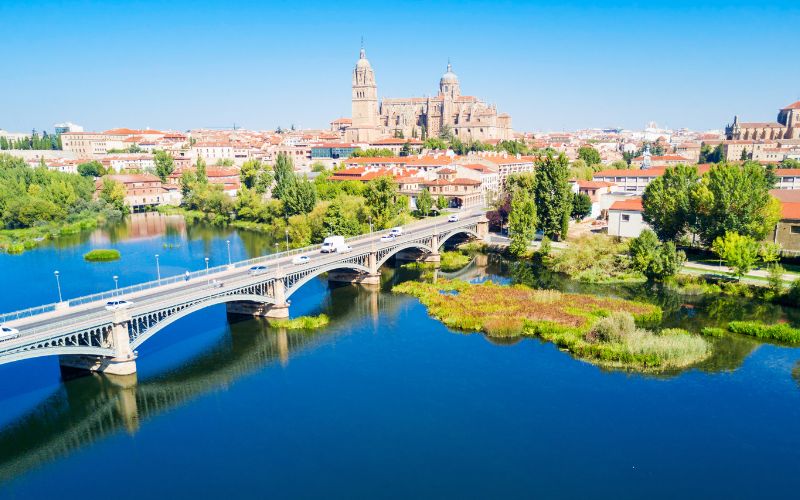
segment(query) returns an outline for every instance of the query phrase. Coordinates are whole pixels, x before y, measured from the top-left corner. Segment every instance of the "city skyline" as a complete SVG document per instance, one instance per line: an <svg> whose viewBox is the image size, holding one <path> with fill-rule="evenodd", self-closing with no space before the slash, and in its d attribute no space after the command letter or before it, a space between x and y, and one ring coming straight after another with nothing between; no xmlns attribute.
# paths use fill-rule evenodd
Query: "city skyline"
<svg viewBox="0 0 800 500"><path fill-rule="evenodd" d="M283 127L326 128L332 119L350 115L350 76L362 36L376 76L380 98L433 94L449 59L466 95L478 95L510 114L516 131L569 130L604 127L640 129L650 120L672 128L720 129L736 115L745 120L773 120L776 110L800 98L800 68L769 47L780 46L792 33L787 19L800 11L789 2L769 2L756 6L743 2L672 3L667 6L630 7L620 3L600 9L587 1L547 7L532 3L521 6L475 2L464 4L437 3L433 15L419 16L422 4L412 2L395 8L379 7L366 11L353 5L262 6L241 1L233 11L212 2L197 10L180 1L167 6L149 2L123 2L101 8L93 2L43 3L42 12L32 17L22 1L0 5L0 16L18 21L0 37L6 47L5 66L12 69L0 83L3 107L0 128L11 131L50 130L55 122L72 121L94 131L121 127L187 130L193 128L239 126L252 129ZM769 76L770 86L754 85L754 79ZM741 43L741 32L760 43ZM332 30L310 30L328 24Z"/></svg>

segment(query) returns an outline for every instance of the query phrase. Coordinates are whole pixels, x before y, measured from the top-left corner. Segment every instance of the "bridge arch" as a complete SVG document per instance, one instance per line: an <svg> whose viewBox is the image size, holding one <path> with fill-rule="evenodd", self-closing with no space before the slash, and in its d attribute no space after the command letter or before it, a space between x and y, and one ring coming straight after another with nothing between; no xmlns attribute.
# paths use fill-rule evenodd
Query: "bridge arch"
<svg viewBox="0 0 800 500"><path fill-rule="evenodd" d="M435 249L437 251L443 246L445 242L454 236L460 234L466 234L473 237L477 239L482 238L477 233L477 232L469 228L459 228L450 232L443 236L439 240L439 248Z"/></svg>
<svg viewBox="0 0 800 500"><path fill-rule="evenodd" d="M268 304L275 304L274 300L270 297L264 295L250 294L232 294L228 295L218 295L183 308L159 321L144 332L137 336L131 343L131 349L135 349L164 328L178 320L183 318L198 311L214 305L241 301L254 302ZM140 317L135 317L130 320L132 326Z"/></svg>
<svg viewBox="0 0 800 500"><path fill-rule="evenodd" d="M424 244L420 242L410 242L401 244L393 248L384 255L381 259L377 261L376 266L378 269L389 260L393 256L401 251L409 249L418 249L430 253L435 253L437 250L432 249L429 245Z"/></svg>
<svg viewBox="0 0 800 500"><path fill-rule="evenodd" d="M315 269L303 276L288 287L285 295L287 299L294 293L307 283L322 274L327 272L339 269L350 269L356 271L367 273L371 272L368 267L358 264L350 262L335 262Z"/></svg>

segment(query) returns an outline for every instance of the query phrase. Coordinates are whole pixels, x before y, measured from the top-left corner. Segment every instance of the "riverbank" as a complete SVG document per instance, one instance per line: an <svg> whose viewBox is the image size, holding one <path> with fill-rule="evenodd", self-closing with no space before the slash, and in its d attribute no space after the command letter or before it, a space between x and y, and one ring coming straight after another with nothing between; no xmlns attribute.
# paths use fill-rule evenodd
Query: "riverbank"
<svg viewBox="0 0 800 500"><path fill-rule="evenodd" d="M460 281L439 280L436 284L406 281L394 287L393 292L409 294L419 299L428 309L429 314L449 327L463 332L483 332L491 337L512 338L530 336L551 342L578 358L608 368L652 372L690 367L711 355L711 345L704 339L680 329L665 329L658 332L644 329L656 327L661 322L661 309L651 304L583 294L564 293L554 290L537 290L522 285L506 286L491 283L471 284Z"/></svg>
<svg viewBox="0 0 800 500"><path fill-rule="evenodd" d="M0 251L12 254L18 254L34 248L42 242L57 239L61 237L74 235L87 230L91 230L106 223L109 218L103 214L97 214L69 222L59 223L52 223L21 229L6 229L0 230Z"/></svg>

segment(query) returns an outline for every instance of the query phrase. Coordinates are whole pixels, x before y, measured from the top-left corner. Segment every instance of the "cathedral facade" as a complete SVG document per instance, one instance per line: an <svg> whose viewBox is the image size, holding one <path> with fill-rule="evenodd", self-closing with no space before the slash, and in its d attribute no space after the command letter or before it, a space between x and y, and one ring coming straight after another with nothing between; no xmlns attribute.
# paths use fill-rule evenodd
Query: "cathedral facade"
<svg viewBox="0 0 800 500"><path fill-rule="evenodd" d="M513 138L510 115L498 112L494 105L489 105L475 97L461 95L459 79L452 71L452 66L448 64L446 73L440 78L438 95L431 97L409 98L385 98L379 104L377 96L377 87L373 70L362 48L353 73L352 86L352 123L345 131L345 139L352 142L372 142L384 137L426 138L438 136L443 127L449 127L453 135L463 141L476 140L505 140Z"/></svg>
<svg viewBox="0 0 800 500"><path fill-rule="evenodd" d="M800 100L780 110L776 122L739 122L738 116L735 116L732 124L728 125L725 130L727 139L740 140L767 140L790 139L800 139Z"/></svg>

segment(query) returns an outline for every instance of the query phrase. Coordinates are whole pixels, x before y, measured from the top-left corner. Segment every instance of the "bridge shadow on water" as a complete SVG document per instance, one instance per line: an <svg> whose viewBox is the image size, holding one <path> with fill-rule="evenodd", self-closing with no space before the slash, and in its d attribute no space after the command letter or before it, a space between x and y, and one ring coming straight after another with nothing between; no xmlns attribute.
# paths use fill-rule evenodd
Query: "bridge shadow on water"
<svg viewBox="0 0 800 500"><path fill-rule="evenodd" d="M126 432L132 435L149 419L215 391L225 390L243 378L271 367L285 366L293 355L312 349L350 331L348 325L358 321L372 321L377 327L379 315L393 312L403 299L383 291L391 288L393 282L402 277L402 270L385 269L380 289L344 284L329 284L322 278L308 285L308 289L294 297L297 304L292 306L293 315L326 313L332 322L321 330L291 330L272 328L266 319L230 316L223 329L211 328L212 345L186 359L186 346L175 346L195 335L203 336L204 332L188 317L170 326L139 358L139 375L115 376L94 373L69 376L41 403L0 430L0 485L48 463L117 433ZM224 306L203 312L214 316L224 313ZM178 360L162 364L157 358L168 359L177 353ZM155 362L148 365L149 354Z"/></svg>

